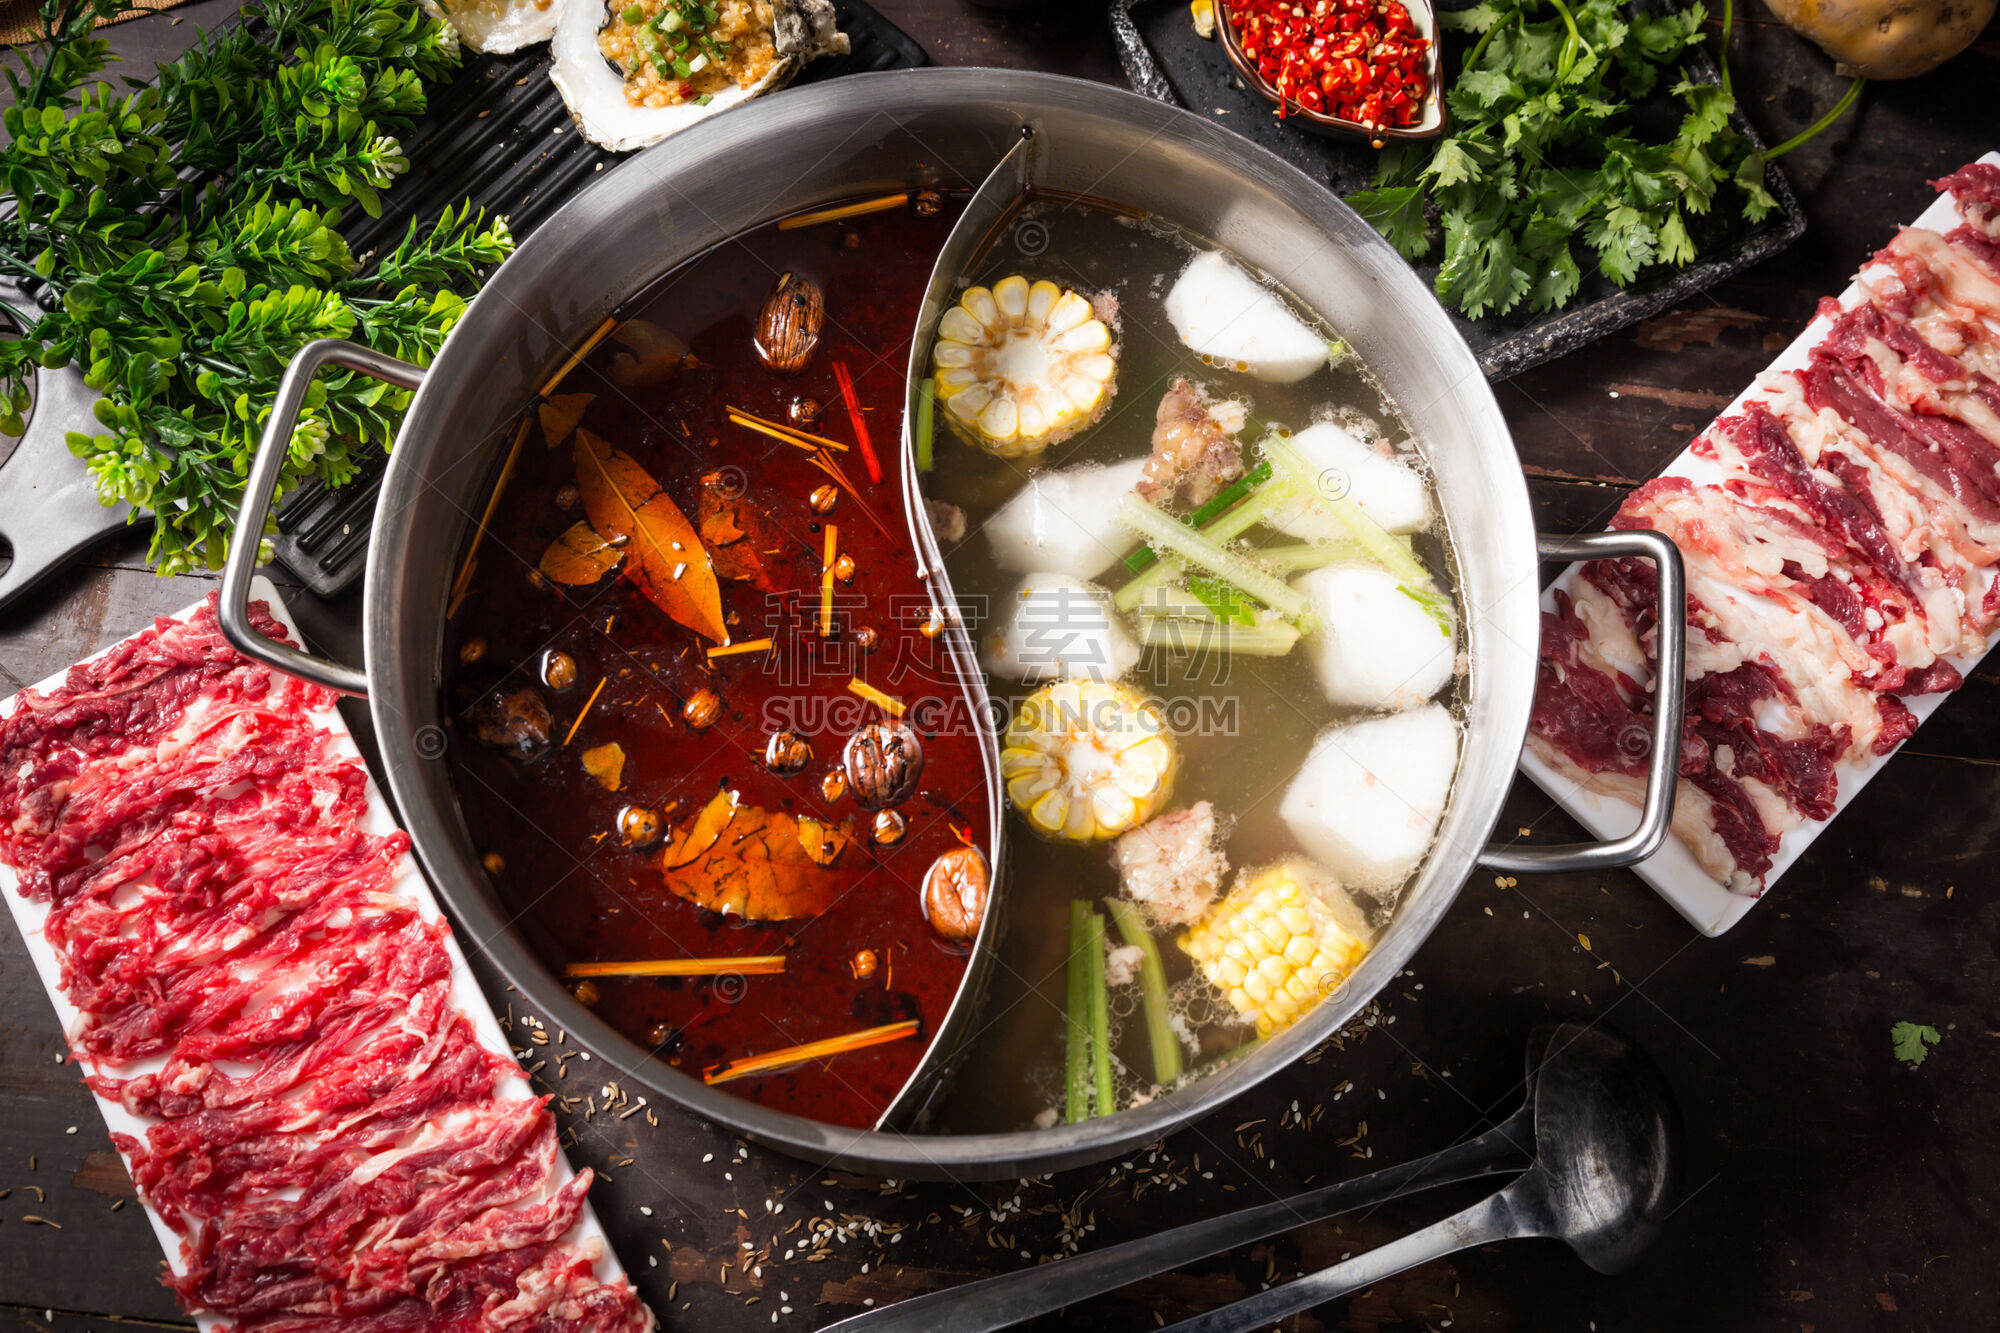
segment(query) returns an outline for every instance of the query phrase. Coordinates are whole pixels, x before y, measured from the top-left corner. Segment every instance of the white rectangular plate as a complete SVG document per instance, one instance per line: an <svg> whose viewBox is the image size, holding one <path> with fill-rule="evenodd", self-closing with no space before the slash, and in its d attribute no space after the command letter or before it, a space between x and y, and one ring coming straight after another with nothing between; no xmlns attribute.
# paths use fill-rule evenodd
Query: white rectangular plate
<svg viewBox="0 0 2000 1333"><path fill-rule="evenodd" d="M505 1057L516 1069L496 1089L503 1098L528 1098L536 1095L512 1054L511 1047L452 934L444 940L452 965L451 1003L472 1021L482 1046ZM73 1029L80 1015L59 990L58 960L42 934L48 905L26 899L18 891L18 873L0 861L0 888L66 1034ZM360 764L366 780L368 807L364 830L379 836L396 832L397 826L336 706L307 715L333 736L330 752ZM433 892L410 854L404 853L393 887L414 903L423 919L434 922L441 914ZM109 1130L142 1139L151 1120L133 1115L114 1100L95 1098ZM252 584L251 598L264 600L295 641L304 641L273 586L260 575ZM180 1239L149 1206L146 1211L173 1272L183 1274ZM560 1239L570 1246L592 1237L605 1238L600 1224L586 1199L575 1226ZM607 1240L594 1271L601 1282L614 1282L623 1272ZM544 1191L553 1193L575 1174L560 1151ZM32 687L44 693L64 685L67 668ZM12 715L19 695L0 700L0 720ZM196 1320L205 1331L224 1321L206 1314ZM169 618L184 621L198 609L199 603ZM86 660L94 660L118 645L112 644Z"/></svg>
<svg viewBox="0 0 2000 1333"><path fill-rule="evenodd" d="M1761 898L1728 891L1708 874L1685 845L1671 835L1662 850L1633 869L1700 931L1717 937L1741 920ZM1629 804L1583 790L1573 780L1552 770L1531 751L1524 751L1521 767L1553 799L1594 834L1605 839L1624 835L1636 825L1637 811ZM1812 350L1829 332L1832 320L1819 315L1719 417L1740 412L1769 374L1806 367ZM1784 834L1765 879L1766 893L1831 821L1806 821ZM1838 792L1833 817L1837 816L1893 756L1869 757L1837 766ZM1685 450L1661 472L1704 485L1722 481L1718 466ZM1949 194L1940 194L1912 225L1944 233L1962 221ZM1904 700L1921 725L1950 695L1933 693ZM1573 566L1553 582L1543 597L1544 608L1553 612L1555 590L1568 590L1581 570ZM1851 284L1839 299L1842 310L1854 307L1864 300L1858 284ZM1948 659L1967 677L1983 654ZM2000 153L1988 153L1980 161L2000 166Z"/></svg>

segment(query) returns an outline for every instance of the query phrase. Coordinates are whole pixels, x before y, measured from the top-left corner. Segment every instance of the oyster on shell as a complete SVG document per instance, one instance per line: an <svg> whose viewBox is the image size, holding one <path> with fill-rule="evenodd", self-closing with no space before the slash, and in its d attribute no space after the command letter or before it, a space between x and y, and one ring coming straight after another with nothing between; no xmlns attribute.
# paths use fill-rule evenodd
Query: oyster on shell
<svg viewBox="0 0 2000 1333"><path fill-rule="evenodd" d="M748 87L730 86L714 93L704 105L691 101L660 107L636 106L626 98L626 74L600 51L599 34L611 20L612 5L605 0L554 0L562 8L552 40L551 77L586 139L614 152L644 148L715 113L786 85L808 61L823 55L847 53L849 39L837 30L834 0L769 0L776 61L762 77Z"/></svg>
<svg viewBox="0 0 2000 1333"><path fill-rule="evenodd" d="M552 37L565 0L447 0L422 0L422 7L431 17L449 21L465 48L481 53L507 53Z"/></svg>

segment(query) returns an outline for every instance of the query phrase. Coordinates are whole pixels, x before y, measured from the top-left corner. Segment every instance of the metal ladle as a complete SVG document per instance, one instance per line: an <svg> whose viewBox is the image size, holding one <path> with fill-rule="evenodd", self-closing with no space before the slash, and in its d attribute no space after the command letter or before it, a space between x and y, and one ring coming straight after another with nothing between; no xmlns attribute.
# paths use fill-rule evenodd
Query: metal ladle
<svg viewBox="0 0 2000 1333"><path fill-rule="evenodd" d="M1529 1037L1525 1103L1504 1121L1474 1138L1430 1156L1278 1201L1183 1226L1097 1251L916 1297L830 1325L824 1333L931 1333L944 1326L961 1333L1003 1328L1176 1267L1301 1226L1433 1186L1526 1170L1520 1180L1478 1206L1353 1260L1174 1327L1209 1330L1254 1328L1433 1257L1509 1235L1559 1235L1602 1272L1624 1266L1651 1240L1679 1188L1679 1115L1663 1079L1645 1056L1624 1039L1600 1028L1564 1023L1539 1026Z"/></svg>
<svg viewBox="0 0 2000 1333"><path fill-rule="evenodd" d="M1444 1255L1506 1238L1547 1238L1563 1240L1593 1269L1610 1274L1626 1269L1654 1239L1678 1200L1683 1161L1678 1109L1660 1072L1636 1048L1603 1030L1565 1024L1555 1029L1532 1101L1536 1161L1519 1179L1478 1204L1390 1243L1297 1280L1170 1326L1182 1333L1245 1333Z"/></svg>

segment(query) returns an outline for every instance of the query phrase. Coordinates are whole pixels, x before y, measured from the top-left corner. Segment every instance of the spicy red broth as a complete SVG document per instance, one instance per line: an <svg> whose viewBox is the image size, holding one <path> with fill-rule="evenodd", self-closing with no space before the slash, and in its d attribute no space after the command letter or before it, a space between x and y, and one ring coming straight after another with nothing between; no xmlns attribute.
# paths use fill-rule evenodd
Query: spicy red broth
<svg viewBox="0 0 2000 1333"><path fill-rule="evenodd" d="M792 230L762 225L678 268L616 313L621 337L605 337L555 388L556 400L589 393L576 426L632 460L704 535L743 536L709 549L721 567L720 604L732 646L770 639L769 648L710 657L714 643L674 620L629 575L632 547L597 552L625 562L594 582L562 584L538 569L550 547L586 518L574 435L551 447L541 421L531 421L485 529L446 632L446 702L453 732L447 754L467 825L515 922L553 970L584 962L783 955L782 974L592 979L572 987L617 1029L695 1077L744 1058L915 1019L916 1035L720 1084L760 1103L835 1124L872 1126L913 1072L961 984L969 951L931 928L920 895L927 869L955 847L990 848L983 763L975 733L937 721L961 691L943 639L924 633L930 602L916 575L894 469L910 331L929 271L958 205L928 198L918 205ZM820 910L775 921L710 910L671 889L662 859L687 846L699 813L723 790L735 792L737 814L708 858L751 836L783 849L802 818L847 834L832 864L802 871ZM891 717L850 687L856 679L905 706L924 753L917 784L882 831L843 776L842 746L859 728ZM818 344L798 374L769 370L755 345L759 313L783 274L815 284L825 306ZM814 452L731 422L731 407L850 446L832 457L852 491L814 463ZM884 474L871 483L835 368L846 369ZM836 527L835 595L827 634L820 625L827 525ZM672 374L644 383L659 344L629 336L649 325L668 334ZM659 841L629 846L648 814L657 818ZM772 733L787 729L796 743L767 756Z"/></svg>

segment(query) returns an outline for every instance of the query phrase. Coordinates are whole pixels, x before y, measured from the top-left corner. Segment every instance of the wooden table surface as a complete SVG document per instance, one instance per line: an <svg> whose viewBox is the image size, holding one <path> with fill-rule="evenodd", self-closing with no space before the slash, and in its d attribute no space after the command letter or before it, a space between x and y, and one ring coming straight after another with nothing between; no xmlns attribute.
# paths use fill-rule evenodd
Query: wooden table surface
<svg viewBox="0 0 2000 1333"><path fill-rule="evenodd" d="M1689 1193L1657 1247L1628 1275L1601 1278L1551 1242L1492 1247L1433 1264L1295 1320L1296 1328L1506 1330L1872 1330L1988 1328L2000 1264L2000 901L2000 676L1987 671L1925 726L1762 905L1725 939L1703 940L1629 873L1528 878L1506 888L1479 874L1365 1026L1153 1151L1035 1182L975 1187L859 1180L755 1149L668 1107L647 1118L567 1115L574 1159L604 1172L594 1203L643 1292L670 1328L809 1328L891 1299L1060 1254L1066 1226L1096 1247L1432 1150L1512 1108L1526 1032L1549 1015L1605 1019L1644 1044L1666 1068L1685 1106L1691 1153ZM1654 473L1786 343L1861 261L1932 198L1924 182L2000 145L2000 30L1927 80L1872 87L1850 118L1783 162L1811 217L1806 238L1779 257L1645 326L1498 385L1545 532L1601 527L1626 489ZM0 1331L182 1323L157 1277L159 1252L16 936L0 929ZM35 680L207 592L210 579L152 577L135 537L110 542L0 616L0 694ZM1070 1310L1051 1327L1150 1328L1364 1248L1469 1200L1461 1189L1322 1224ZM1032 66L1120 83L1103 5L1052 5L1046 17L999 14L931 0L875 0L942 63ZM1788 136L1833 101L1842 85L1825 60L1757 9L1736 41L1737 88L1770 141ZM236 2L206 0L113 30L114 47L139 62L175 52ZM355 661L356 598L322 605L300 591L293 605L319 644ZM1501 822L1552 843L1580 833L1522 781ZM1935 1025L1945 1038L1920 1069L1892 1058L1889 1028L1904 1019ZM595 1094L588 1063L572 1060L563 1094ZM818 1219L853 1223L814 1250Z"/></svg>

